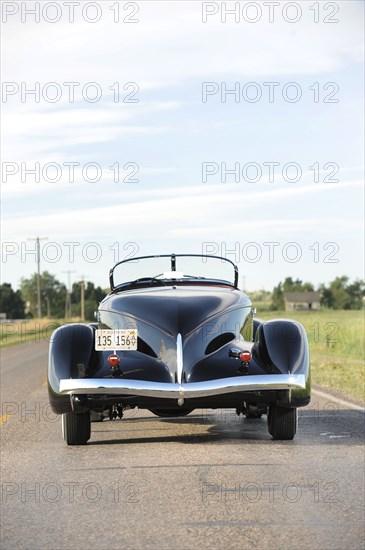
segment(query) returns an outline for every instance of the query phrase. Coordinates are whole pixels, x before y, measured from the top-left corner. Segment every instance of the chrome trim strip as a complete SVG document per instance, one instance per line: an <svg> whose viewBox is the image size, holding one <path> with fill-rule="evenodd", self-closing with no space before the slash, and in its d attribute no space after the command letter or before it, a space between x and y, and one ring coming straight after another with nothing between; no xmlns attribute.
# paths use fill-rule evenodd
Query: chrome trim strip
<svg viewBox="0 0 365 550"><path fill-rule="evenodd" d="M183 362L183 354L182 337L180 333L178 333L177 338L177 381L180 385L182 382Z"/></svg>
<svg viewBox="0 0 365 550"><path fill-rule="evenodd" d="M182 400L192 398L199 398L222 394L248 391L306 389L306 378L304 374L274 374L272 375L249 375L218 379L208 381L179 384L180 383L164 383L139 380L125 379L61 379L59 391L62 394L69 394L128 395Z"/></svg>

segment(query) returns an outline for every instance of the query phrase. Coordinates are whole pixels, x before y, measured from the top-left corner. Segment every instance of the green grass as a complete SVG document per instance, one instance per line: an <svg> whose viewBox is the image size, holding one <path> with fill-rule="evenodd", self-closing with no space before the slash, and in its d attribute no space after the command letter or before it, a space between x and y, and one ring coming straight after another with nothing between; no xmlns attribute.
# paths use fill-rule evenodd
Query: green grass
<svg viewBox="0 0 365 550"><path fill-rule="evenodd" d="M62 320L36 319L30 320L23 320L0 323L0 329L1 333L0 340L0 349L25 343L45 341L49 342L52 333L56 328L62 324Z"/></svg>
<svg viewBox="0 0 365 550"><path fill-rule="evenodd" d="M283 312L274 312L270 311L258 312L257 317L266 320L276 318L285 318L294 319L302 323L307 333L310 351L312 374L312 383L320 386L325 389L334 390L345 398L354 399L361 402L365 402L365 341L364 337L365 329L365 322L364 311L323 310L318 312L311 311Z"/></svg>

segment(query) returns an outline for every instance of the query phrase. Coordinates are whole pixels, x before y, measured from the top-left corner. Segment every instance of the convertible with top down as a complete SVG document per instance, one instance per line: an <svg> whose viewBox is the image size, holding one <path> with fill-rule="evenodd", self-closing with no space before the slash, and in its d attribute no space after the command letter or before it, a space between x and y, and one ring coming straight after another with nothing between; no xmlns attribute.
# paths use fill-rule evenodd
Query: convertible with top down
<svg viewBox="0 0 365 550"><path fill-rule="evenodd" d="M197 409L232 408L247 418L257 418L267 414L268 431L274 440L292 440L297 430L297 408L307 405L310 400L310 369L307 337L302 325L294 320L280 319L262 322L254 318L255 311L248 296L238 288L238 268L228 259L216 256L189 254L170 254L132 258L117 263L110 271L110 292L100 304L96 313L96 323L82 324L69 324L59 327L52 335L49 353L48 386L50 403L53 411L62 415L62 433L68 445L85 445L91 436L91 421L122 418L124 410L136 407L149 410L159 417L182 417Z"/></svg>

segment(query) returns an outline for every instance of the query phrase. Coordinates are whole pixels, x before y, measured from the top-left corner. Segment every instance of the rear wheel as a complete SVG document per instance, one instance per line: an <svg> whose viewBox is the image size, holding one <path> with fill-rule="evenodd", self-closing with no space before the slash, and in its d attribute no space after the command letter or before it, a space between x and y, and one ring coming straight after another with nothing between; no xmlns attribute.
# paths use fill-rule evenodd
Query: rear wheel
<svg viewBox="0 0 365 550"><path fill-rule="evenodd" d="M62 415L62 428L63 438L67 443L69 445L85 445L90 438L91 433L90 422L90 411L79 413L69 412Z"/></svg>
<svg viewBox="0 0 365 550"><path fill-rule="evenodd" d="M273 404L269 406L268 421L268 429L271 436L276 440L292 440L295 436L297 425L297 408L284 408Z"/></svg>

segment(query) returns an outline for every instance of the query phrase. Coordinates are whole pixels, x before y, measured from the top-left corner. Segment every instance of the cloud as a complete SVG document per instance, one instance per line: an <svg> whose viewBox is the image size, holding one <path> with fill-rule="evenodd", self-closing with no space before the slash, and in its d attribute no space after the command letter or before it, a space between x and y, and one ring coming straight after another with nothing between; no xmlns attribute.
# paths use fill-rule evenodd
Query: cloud
<svg viewBox="0 0 365 550"><path fill-rule="evenodd" d="M90 208L76 203L67 210L56 211L32 212L27 215L22 214L22 223L19 225L19 217L12 215L3 219L3 234L12 235L16 238L25 238L31 233L38 232L39 227L58 238L70 238L76 235L80 238L84 238L95 233L94 220L98 220L97 234L101 238L115 233L122 234L127 231L138 238L152 231L155 236L163 236L166 231L177 236L191 236L198 231L200 235L206 235L212 231L217 232L217 227L226 234L233 234L248 228L253 231L269 232L272 226L284 231L301 230L316 232L319 227L339 230L340 226L359 230L360 219L352 220L353 216L340 219L326 216L318 219L311 219L306 211L298 218L297 210L304 198L310 195L312 205L331 192L332 202L340 207L346 197L353 202L350 192L361 191L363 182L358 180L332 184L274 187L270 190L256 191L248 193L244 190L238 191L235 185L184 187L166 189L136 190L126 192L122 202L119 194L115 194L116 200L107 206L97 205ZM271 204L270 213L266 219L260 214L263 202ZM281 216L285 210L286 218Z"/></svg>
<svg viewBox="0 0 365 550"><path fill-rule="evenodd" d="M207 23L202 23L202 3L178 2L144 2L140 4L137 24L112 24L110 4L106 2L102 19L96 24L81 22L79 17L74 24L60 22L51 26L43 23L36 25L13 23L4 26L4 32L14 58L14 63L5 67L6 76L18 81L18 75L29 81L49 79L62 80L113 82L134 80L146 86L159 87L185 82L196 77L206 78L234 74L238 76L289 75L312 74L331 71L353 61L359 61L362 57L362 7L359 2L342 2L337 24L314 24L314 10L302 2L302 16L296 24L287 23L282 15L282 5L278 8L274 24L269 22L267 7L258 23L248 23L241 17L239 23L235 23L233 17L227 17L227 23L222 25L220 15L208 18ZM322 11L320 15L321 20L331 13ZM33 44L31 48L23 49L23 43ZM44 47L45 41L50 47Z"/></svg>
<svg viewBox="0 0 365 550"><path fill-rule="evenodd" d="M19 111L10 105L8 109L3 110L2 126L3 134L6 138L3 150L3 158L10 162L24 161L34 159L40 162L60 161L63 148L69 148L73 145L90 144L113 142L122 137L152 135L164 133L168 130L168 126L139 124L137 120L143 120L146 116L177 109L181 107L181 102L175 101L149 101L130 106L113 104L108 108L100 106L97 110L90 107L83 109L63 106L57 109L53 105L37 106L32 109L27 105L22 104ZM57 153L57 160L49 155L53 153Z"/></svg>

